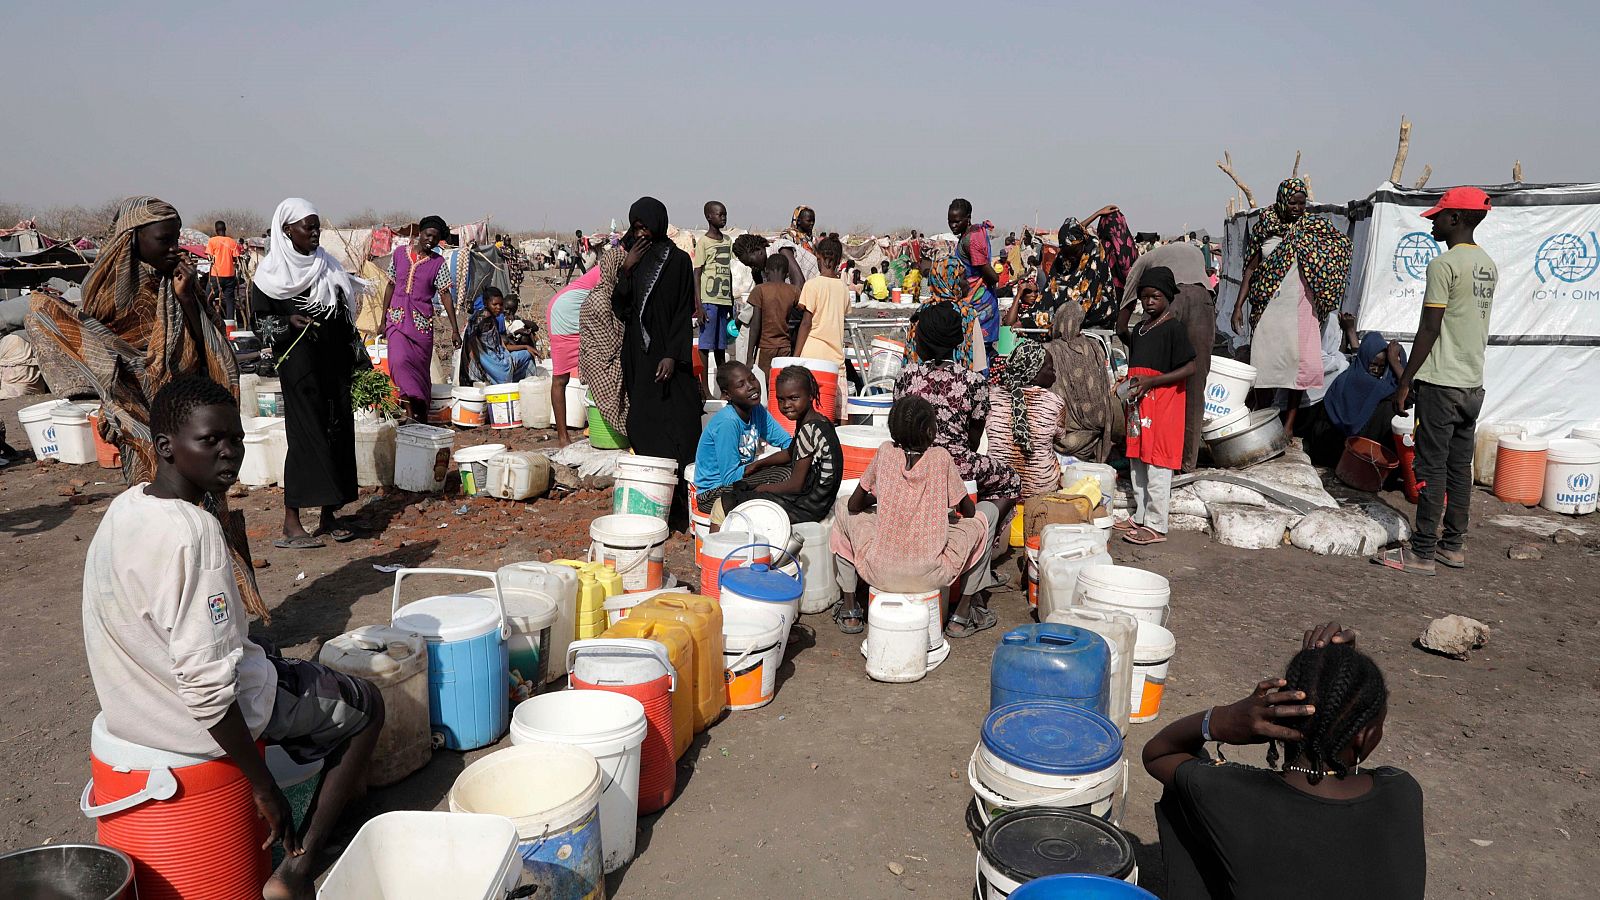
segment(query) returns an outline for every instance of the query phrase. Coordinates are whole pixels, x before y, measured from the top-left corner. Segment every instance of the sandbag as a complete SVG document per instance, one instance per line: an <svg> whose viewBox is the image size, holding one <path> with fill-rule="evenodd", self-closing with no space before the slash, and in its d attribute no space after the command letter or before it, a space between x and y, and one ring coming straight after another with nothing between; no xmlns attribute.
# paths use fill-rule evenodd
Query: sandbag
<svg viewBox="0 0 1600 900"><path fill-rule="evenodd" d="M1253 466L1239 474L1265 483L1320 507L1336 508L1339 504L1325 489L1320 475L1303 452L1291 449L1278 458Z"/></svg>
<svg viewBox="0 0 1600 900"><path fill-rule="evenodd" d="M1206 480L1198 480L1185 488L1191 488L1199 499L1208 504L1219 503L1235 503L1254 506L1269 506L1267 498L1259 492L1241 486L1223 482Z"/></svg>
<svg viewBox="0 0 1600 900"><path fill-rule="evenodd" d="M1207 516L1200 516L1171 513L1169 517L1169 527L1171 531L1177 531L1203 533L1207 533L1212 530L1210 521Z"/></svg>
<svg viewBox="0 0 1600 900"><path fill-rule="evenodd" d="M1385 531L1384 542L1386 546L1408 540L1412 534L1409 521L1404 514L1377 500L1370 500L1356 504L1356 508Z"/></svg>
<svg viewBox="0 0 1600 900"><path fill-rule="evenodd" d="M1320 509L1307 514L1290 530L1290 539L1294 546L1321 555L1360 556L1376 554L1386 543L1385 528L1358 509Z"/></svg>
<svg viewBox="0 0 1600 900"><path fill-rule="evenodd" d="M1271 549L1280 546L1292 519L1298 518L1291 512L1239 504L1219 503L1210 505L1212 533L1219 543L1243 549Z"/></svg>

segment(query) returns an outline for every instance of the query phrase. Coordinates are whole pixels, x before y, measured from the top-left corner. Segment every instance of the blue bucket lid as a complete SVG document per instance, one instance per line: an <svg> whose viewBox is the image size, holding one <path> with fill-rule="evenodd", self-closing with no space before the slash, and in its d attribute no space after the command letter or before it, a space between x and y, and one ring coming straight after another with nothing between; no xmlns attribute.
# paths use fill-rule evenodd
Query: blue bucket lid
<svg viewBox="0 0 1600 900"><path fill-rule="evenodd" d="M1078 775L1101 771L1116 763L1122 755L1123 743L1119 730L1107 718L1089 710L1057 700L1029 700L998 707L987 716L982 729L982 743L988 751L1006 763L1037 772L1053 775Z"/></svg>
<svg viewBox="0 0 1600 900"><path fill-rule="evenodd" d="M1024 883L1009 895L1010 900L1156 900L1156 895L1128 882L1099 875L1073 873L1053 875Z"/></svg>
<svg viewBox="0 0 1600 900"><path fill-rule="evenodd" d="M723 590L731 590L744 597L757 601L786 603L798 599L804 592L803 581L775 570L765 562L751 565L724 570L720 576L719 586Z"/></svg>

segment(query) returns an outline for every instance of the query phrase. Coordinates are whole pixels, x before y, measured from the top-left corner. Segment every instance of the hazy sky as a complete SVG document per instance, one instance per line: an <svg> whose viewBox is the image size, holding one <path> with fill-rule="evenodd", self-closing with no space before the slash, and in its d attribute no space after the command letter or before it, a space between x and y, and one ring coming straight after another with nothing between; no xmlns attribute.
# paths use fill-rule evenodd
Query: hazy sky
<svg viewBox="0 0 1600 900"><path fill-rule="evenodd" d="M941 231L948 200L962 195L1004 230L1120 203L1136 231L1218 226L1232 185L1213 165L1225 148L1264 204L1301 149L1319 202L1363 197L1388 175L1401 113L1415 122L1406 183L1432 164L1432 185L1505 182L1519 157L1528 181L1599 180L1595 16L1591 3L1388 2L1300 3L715 3L321 3L269 0L250 3L7 3L3 28L9 86L0 99L8 149L0 166L0 198L47 207L150 192L194 217L207 208L249 206L268 214L283 196L309 197L329 220L367 208L437 213L456 223L491 214L506 229L603 227L645 192L663 199L677 224L699 226L703 200L725 200L733 227L775 228L801 203L815 207L826 230L908 227Z"/></svg>

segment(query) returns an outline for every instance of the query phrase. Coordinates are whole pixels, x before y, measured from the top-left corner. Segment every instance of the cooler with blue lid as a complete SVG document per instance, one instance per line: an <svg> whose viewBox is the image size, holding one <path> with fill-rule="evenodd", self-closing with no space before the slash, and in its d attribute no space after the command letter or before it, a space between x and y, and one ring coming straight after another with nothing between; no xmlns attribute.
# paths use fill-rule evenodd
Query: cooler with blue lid
<svg viewBox="0 0 1600 900"><path fill-rule="evenodd" d="M719 603L724 609L743 606L778 613L783 617L780 659L785 651L790 627L799 619L801 599L805 589L803 571L799 571L799 564L786 549L769 544L755 543L741 547L729 554L718 573ZM769 548L790 559L788 564L775 567L764 562L730 567L729 563L737 563L739 553L751 547ZM791 575L783 570L793 565L799 574Z"/></svg>
<svg viewBox="0 0 1600 900"><path fill-rule="evenodd" d="M397 570L392 598L392 624L423 635L428 650L430 723L437 743L454 750L470 750L488 745L505 733L509 722L509 661L506 640L509 632L499 595L449 594L429 597L400 606L400 587L405 578L420 575L446 575L485 578L499 588L495 573L472 570L423 568Z"/></svg>
<svg viewBox="0 0 1600 900"><path fill-rule="evenodd" d="M1101 636L1089 630L1065 624L1043 623L1018 627L1005 633L996 648L991 663L990 710L1021 701L1040 699L1056 700L1085 708L1104 716L1108 714L1110 690L1111 651Z"/></svg>

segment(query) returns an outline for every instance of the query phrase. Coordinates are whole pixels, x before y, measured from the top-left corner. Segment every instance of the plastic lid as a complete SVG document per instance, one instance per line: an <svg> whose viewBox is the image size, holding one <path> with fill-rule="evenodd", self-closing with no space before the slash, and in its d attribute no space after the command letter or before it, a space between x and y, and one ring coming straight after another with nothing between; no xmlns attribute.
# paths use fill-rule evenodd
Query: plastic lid
<svg viewBox="0 0 1600 900"><path fill-rule="evenodd" d="M512 588L502 584L500 589L507 619L514 632L533 632L549 626L558 618L559 608L556 601L547 592L529 588ZM474 595L493 597L495 593L494 587L473 591Z"/></svg>
<svg viewBox="0 0 1600 900"><path fill-rule="evenodd" d="M1123 742L1118 728L1104 717L1090 710L1053 700L1030 700L998 707L987 716L982 731L982 743L989 752L1006 763L1033 771L1053 775L1079 775L1102 771L1117 762L1122 754Z"/></svg>
<svg viewBox="0 0 1600 900"><path fill-rule="evenodd" d="M1163 626L1142 620L1138 620L1136 643L1133 656L1136 664L1156 663L1170 659L1175 654L1175 638L1171 631Z"/></svg>
<svg viewBox="0 0 1600 900"><path fill-rule="evenodd" d="M479 462L484 462L496 455L506 451L506 445L497 443L486 444L467 447L457 451L453 455L454 461L458 463Z"/></svg>
<svg viewBox="0 0 1600 900"><path fill-rule="evenodd" d="M804 585L800 580L772 569L768 564L758 563L753 565L727 569L721 573L719 586L722 591L731 591L748 599L766 602L791 602L803 595Z"/></svg>
<svg viewBox="0 0 1600 900"><path fill-rule="evenodd" d="M1549 450L1550 442L1546 439L1524 433L1519 434L1508 434L1500 436L1498 442L1498 448L1517 451L1536 452Z"/></svg>
<svg viewBox="0 0 1600 900"><path fill-rule="evenodd" d="M1570 463L1584 465L1600 463L1600 444L1581 439L1557 439L1550 441L1548 459L1551 463ZM60 416L59 411L56 416Z"/></svg>
<svg viewBox="0 0 1600 900"><path fill-rule="evenodd" d="M1122 878L1132 871L1135 863L1131 842L1118 828L1096 817L1073 810L1031 808L1014 811L998 817L986 827L980 841L980 854L1010 880L1025 882L1051 875L1073 873Z"/></svg>
<svg viewBox="0 0 1600 900"><path fill-rule="evenodd" d="M786 546L792 534L792 523L786 510L774 501L759 498L747 501L736 507L725 516L723 524L724 529L746 531L759 536L758 540L780 547Z"/></svg>
<svg viewBox="0 0 1600 900"><path fill-rule="evenodd" d="M430 597L404 605L396 612L393 622L394 626L419 633L430 642L449 642L470 639L499 629L501 624L500 610L492 598L470 594L455 594Z"/></svg>
<svg viewBox="0 0 1600 900"><path fill-rule="evenodd" d="M117 737L111 733L105 720L105 716L103 712L96 714L91 727L91 753L96 759L115 768L131 770L149 770L159 768L177 769L211 762L215 758L194 754L187 754L147 747ZM223 755L219 749L218 758Z"/></svg>
<svg viewBox="0 0 1600 900"><path fill-rule="evenodd" d="M1009 895L1010 900L1156 900L1156 895L1126 881L1097 875L1077 873L1066 873L1033 880L1023 884Z"/></svg>

